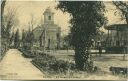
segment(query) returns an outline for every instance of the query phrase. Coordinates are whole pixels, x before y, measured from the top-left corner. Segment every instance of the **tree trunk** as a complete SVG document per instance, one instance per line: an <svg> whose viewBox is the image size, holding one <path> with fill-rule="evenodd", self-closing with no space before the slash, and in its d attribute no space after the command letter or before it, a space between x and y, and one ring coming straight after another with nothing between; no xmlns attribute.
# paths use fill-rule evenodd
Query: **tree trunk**
<svg viewBox="0 0 128 81"><path fill-rule="evenodd" d="M88 49L84 49L81 47L77 47L75 50L75 58L76 68L79 70L88 70L89 66L88 68L89 64L88 60L89 58L89 54Z"/></svg>
<svg viewBox="0 0 128 81"><path fill-rule="evenodd" d="M126 20L127 25L128 23L128 13L125 14Z"/></svg>

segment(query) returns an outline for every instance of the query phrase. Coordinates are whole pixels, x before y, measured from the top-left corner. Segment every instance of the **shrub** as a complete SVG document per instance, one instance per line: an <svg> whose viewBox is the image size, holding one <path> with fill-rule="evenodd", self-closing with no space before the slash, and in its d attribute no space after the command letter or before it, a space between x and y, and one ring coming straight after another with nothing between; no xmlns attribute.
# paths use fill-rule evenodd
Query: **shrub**
<svg viewBox="0 0 128 81"><path fill-rule="evenodd" d="M64 72L64 73L70 69L70 70L75 68L75 65L72 63L67 62L69 61L58 60L53 56L47 55L49 54L39 53L36 57L36 58L31 61L33 62L39 67L50 73L60 73Z"/></svg>
<svg viewBox="0 0 128 81"><path fill-rule="evenodd" d="M26 58L34 58L35 57L37 53L33 51L20 48L19 47L19 51L21 51L23 56Z"/></svg>

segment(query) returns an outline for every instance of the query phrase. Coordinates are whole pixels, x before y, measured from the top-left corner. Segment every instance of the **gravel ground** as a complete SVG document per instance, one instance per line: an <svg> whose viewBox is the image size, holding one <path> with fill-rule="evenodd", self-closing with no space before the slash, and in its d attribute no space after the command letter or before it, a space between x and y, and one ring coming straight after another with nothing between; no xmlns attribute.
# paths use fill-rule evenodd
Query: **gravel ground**
<svg viewBox="0 0 128 81"><path fill-rule="evenodd" d="M26 80L30 80L33 79L31 80L38 79L43 79L43 75L44 76L42 72L40 72L40 70L35 67L35 66L31 64L29 60L23 57L19 51L15 49L10 49L6 54L3 59L0 63L0 79L6 80L5 79L9 80L7 79L11 80L9 79L13 80L12 79L24 80L28 79Z"/></svg>

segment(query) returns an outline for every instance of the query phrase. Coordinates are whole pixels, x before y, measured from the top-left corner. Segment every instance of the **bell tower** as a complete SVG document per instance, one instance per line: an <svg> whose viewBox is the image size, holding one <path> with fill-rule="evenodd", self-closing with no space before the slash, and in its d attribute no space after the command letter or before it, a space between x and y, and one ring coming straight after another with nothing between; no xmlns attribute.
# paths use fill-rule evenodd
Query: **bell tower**
<svg viewBox="0 0 128 81"><path fill-rule="evenodd" d="M44 12L43 14L44 16L44 24L54 24L54 14L55 13L51 12L51 10L49 6Z"/></svg>

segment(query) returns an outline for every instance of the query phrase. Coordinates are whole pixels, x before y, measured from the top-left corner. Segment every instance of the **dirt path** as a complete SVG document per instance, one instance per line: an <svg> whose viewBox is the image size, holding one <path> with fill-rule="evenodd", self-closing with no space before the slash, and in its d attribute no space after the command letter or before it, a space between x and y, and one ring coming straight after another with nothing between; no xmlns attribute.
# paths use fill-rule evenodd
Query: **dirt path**
<svg viewBox="0 0 128 81"><path fill-rule="evenodd" d="M21 52L16 49L10 49L7 53L3 59L0 63L0 79L15 79L26 80L26 79L30 80L39 79L43 79L43 75L44 76L42 72L40 72L40 70L35 67L35 66L30 63L30 61L25 58L21 55Z"/></svg>

